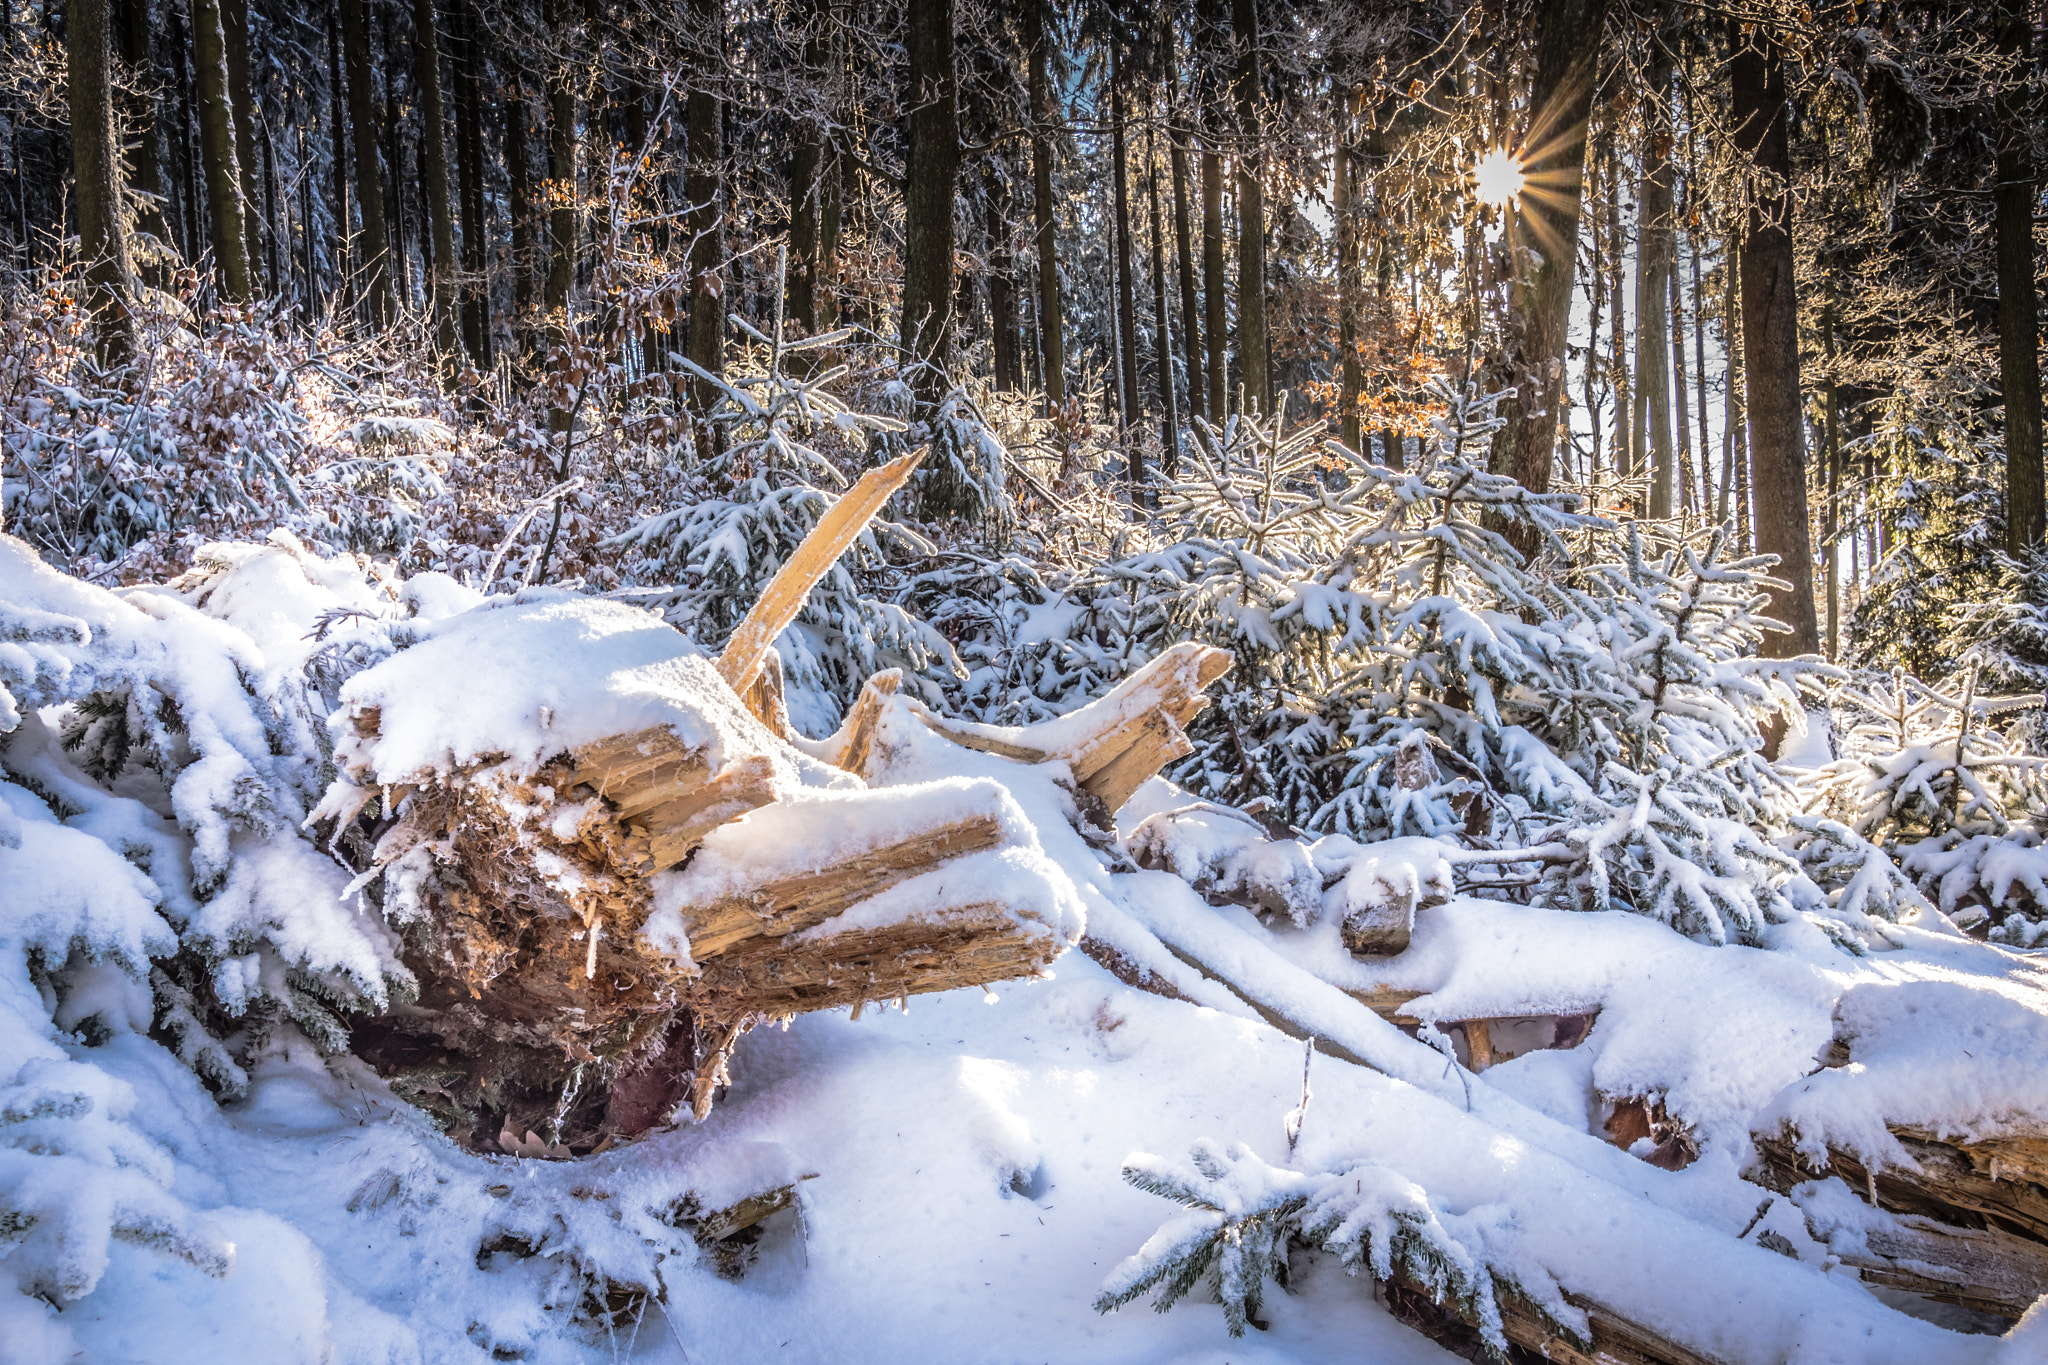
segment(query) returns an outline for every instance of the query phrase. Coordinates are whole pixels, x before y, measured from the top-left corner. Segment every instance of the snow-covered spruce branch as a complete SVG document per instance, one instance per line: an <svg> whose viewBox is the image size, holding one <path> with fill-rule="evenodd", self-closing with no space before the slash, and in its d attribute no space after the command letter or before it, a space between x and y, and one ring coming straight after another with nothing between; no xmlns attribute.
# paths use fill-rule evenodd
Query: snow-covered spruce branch
<svg viewBox="0 0 2048 1365"><path fill-rule="evenodd" d="M1338 1258L1349 1274L1402 1283L1427 1294L1475 1326L1492 1352L1506 1354L1500 1301L1505 1298L1560 1336L1588 1347L1590 1326L1547 1273L1528 1265L1508 1267L1511 1231L1481 1210L1461 1217L1439 1210L1423 1189L1387 1167L1362 1161L1334 1171L1310 1173L1270 1166L1240 1142L1225 1149L1206 1139L1193 1144L1187 1166L1145 1153L1128 1157L1121 1172L1127 1183L1187 1207L1109 1274L1094 1304L1107 1314L1156 1289L1154 1309L1163 1313L1207 1280L1220 1298L1230 1334L1238 1337L1259 1316L1266 1280L1284 1277L1290 1240L1298 1239Z"/></svg>

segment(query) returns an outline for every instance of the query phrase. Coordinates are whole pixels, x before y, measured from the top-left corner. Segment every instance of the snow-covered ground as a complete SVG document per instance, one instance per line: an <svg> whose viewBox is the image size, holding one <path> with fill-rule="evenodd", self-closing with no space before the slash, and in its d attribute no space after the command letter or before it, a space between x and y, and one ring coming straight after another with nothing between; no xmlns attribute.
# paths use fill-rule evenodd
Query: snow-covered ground
<svg viewBox="0 0 2048 1365"><path fill-rule="evenodd" d="M2048 1119L2036 1062L2048 1033L2041 963L1961 936L1931 907L1882 928L1859 957L1804 918L1773 926L1767 947L1706 947L1642 916L1533 909L1451 895L1431 841L1311 849L1335 897L1429 891L1405 954L1365 965L1342 951L1335 917L1213 907L1172 871L1140 871L1082 838L1061 772L957 748L898 706L874 737L878 785L955 781L1036 833L1035 874L1086 915L1090 937L1188 998L1148 994L1073 951L1045 978L797 1019L747 1036L712 1116L576 1162L481 1156L456 1148L355 1059L317 1051L303 972L338 972L372 1002L396 939L295 827L332 774L301 742L318 719L250 723L308 663L308 620L337 605L387 611L378 594L307 564L304 590L256 592L258 576L289 568L289 548L243 558L241 585L201 611L167 591L114 598L16 560L0 564L0 701L12 710L0 809L0 1362L887 1361L1427 1361L1453 1358L1390 1316L1327 1252L1296 1252L1285 1292L1268 1289L1263 1324L1237 1340L1203 1293L1166 1312L1094 1309L1103 1285L1180 1209L1123 1178L1134 1153L1179 1162L1196 1142L1239 1143L1281 1172L1383 1171L1416 1187L1465 1248L1569 1320L1590 1301L1723 1361L2010 1365L2048 1357L2038 1313L2006 1340L1951 1332L1887 1306L1810 1233L1801 1208L1848 1196L1836 1181L1787 1199L1741 1179L1752 1133L1783 1124L1807 1144L1883 1155L1888 1120L1970 1138ZM188 761L169 793L93 787L53 737L67 708L112 683L184 696L183 729L158 737ZM218 1102L194 1071L232 1080L235 1067L177 1013L177 984L143 979L178 937L219 946L214 989L282 1000L285 1020L246 1046L240 1097ZM1424 1021L1599 1012L1580 1047L1532 1051L1475 1075L1345 993L1381 986L1422 993L1406 1008ZM707 1211L793 1181L799 1207L773 1216L744 1278L722 1279L680 1226L681 1199ZM1602 1139L1602 1097L1653 1096L1698 1139L1700 1160L1667 1172ZM564 631L628 611L557 595L533 597ZM1155 782L1124 811L1125 831L1186 798ZM467 603L418 600L404 630L429 633ZM1813 1075L1839 1019L1856 1052L1851 1065ZM1302 1113L1303 1033L1320 1038ZM195 868L226 880L211 901L194 899ZM426 766L447 748L438 733L407 751ZM495 733L466 738L471 751L512 752Z"/></svg>

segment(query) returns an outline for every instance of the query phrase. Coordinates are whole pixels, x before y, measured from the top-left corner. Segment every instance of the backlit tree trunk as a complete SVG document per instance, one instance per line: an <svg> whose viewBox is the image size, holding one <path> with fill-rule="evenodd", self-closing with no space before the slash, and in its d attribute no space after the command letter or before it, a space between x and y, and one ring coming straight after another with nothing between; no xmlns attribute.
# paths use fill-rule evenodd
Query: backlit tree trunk
<svg viewBox="0 0 2048 1365"><path fill-rule="evenodd" d="M1522 170L1534 192L1523 197L1515 229L1529 238L1510 286L1508 353L1515 381L1514 397L1502 407L1508 422L1495 441L1496 465L1533 491L1546 492L1552 483L1556 429L1563 396L1566 339L1577 254L1589 119L1607 0L1562 0L1542 8L1538 38L1530 155ZM1534 540L1524 538L1519 549L1533 551Z"/></svg>
<svg viewBox="0 0 2048 1365"><path fill-rule="evenodd" d="M1025 0L1024 6L1029 38L1028 77L1032 121L1033 207L1038 284L1037 319L1043 370L1043 385L1049 409L1056 409L1065 403L1065 363L1063 309L1059 273L1052 177L1052 131L1055 115L1049 72L1050 48L1050 0Z"/></svg>
<svg viewBox="0 0 2048 1365"><path fill-rule="evenodd" d="M414 0L415 70L421 105L421 170L433 248L433 264L430 281L437 345L444 358L453 359L456 343L456 259L447 160L447 130L440 69L438 27L435 0Z"/></svg>
<svg viewBox="0 0 2048 1365"><path fill-rule="evenodd" d="M1264 161L1260 107L1263 93L1256 0L1232 0L1232 23L1238 48L1234 90L1239 139L1235 158L1239 247L1238 262L1238 353L1246 403L1261 412L1270 411L1273 397L1268 361L1270 349L1265 306L1264 191Z"/></svg>

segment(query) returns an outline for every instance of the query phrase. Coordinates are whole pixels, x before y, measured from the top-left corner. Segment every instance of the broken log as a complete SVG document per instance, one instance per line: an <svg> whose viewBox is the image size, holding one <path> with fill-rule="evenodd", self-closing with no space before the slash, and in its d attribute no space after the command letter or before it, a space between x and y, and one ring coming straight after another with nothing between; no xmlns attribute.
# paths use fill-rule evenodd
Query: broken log
<svg viewBox="0 0 2048 1365"><path fill-rule="evenodd" d="M795 619L809 593L923 459L926 448L922 447L868 472L826 512L787 563L783 565L728 642L717 664L721 675L736 693L745 694L753 683L777 636Z"/></svg>
<svg viewBox="0 0 2048 1365"><path fill-rule="evenodd" d="M1235 659L1229 650L1186 642L1168 648L1101 698L1063 716L1025 727L990 726L940 717L913 699L904 702L932 730L963 746L1026 763L1066 761L1078 785L1115 814L1146 781L1168 763L1193 751L1183 728L1209 703L1203 692L1230 671Z"/></svg>
<svg viewBox="0 0 2048 1365"><path fill-rule="evenodd" d="M1901 1126L1890 1129L1915 1166L1886 1165L1875 1169L1856 1154L1830 1146L1825 1167L1816 1168L1788 1135L1753 1135L1768 1185L1784 1191L1803 1181L1838 1175L1876 1206L1897 1214L1920 1216L1963 1228L1994 1231L2048 1245L2048 1170L2040 1163L2048 1142L2034 1136L2014 1136L1973 1143L1950 1143L1922 1130Z"/></svg>

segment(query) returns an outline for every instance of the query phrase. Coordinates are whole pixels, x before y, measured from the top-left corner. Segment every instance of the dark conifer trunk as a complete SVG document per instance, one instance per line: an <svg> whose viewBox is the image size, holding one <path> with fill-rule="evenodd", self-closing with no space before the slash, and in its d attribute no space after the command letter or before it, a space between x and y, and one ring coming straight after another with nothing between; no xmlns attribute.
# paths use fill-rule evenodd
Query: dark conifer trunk
<svg viewBox="0 0 2048 1365"><path fill-rule="evenodd" d="M133 353L135 342L130 294L132 267L121 207L121 157L115 134L108 0L70 0L66 16L67 84L81 255L86 265L89 305L97 350L105 363L122 363Z"/></svg>
<svg viewBox="0 0 2048 1365"><path fill-rule="evenodd" d="M1007 177L999 173L991 160L985 188L985 225L989 248L988 286L995 386L1001 391L1021 391L1023 383L1018 341L1019 331L1014 258L1009 210L1012 202Z"/></svg>
<svg viewBox="0 0 2048 1365"><path fill-rule="evenodd" d="M1037 316L1044 390L1049 410L1059 408L1065 401L1065 361L1063 312L1058 262L1052 168L1052 131L1055 116L1049 71L1052 38L1050 32L1050 0L1024 0L1028 32L1028 78L1032 120L1033 206L1038 284Z"/></svg>
<svg viewBox="0 0 2048 1365"><path fill-rule="evenodd" d="M790 257L786 277L786 312L809 336L819 333L817 290L822 209L821 170L825 162L826 131L822 119L808 112L798 115L790 170ZM823 82L824 40L818 28L825 18L815 0L804 8L803 68L808 80L815 85Z"/></svg>
<svg viewBox="0 0 2048 1365"><path fill-rule="evenodd" d="M1206 411L1199 294L1192 227L1191 188L1189 150L1193 143L1193 131L1171 56L1174 34L1169 24L1164 40L1168 56L1167 89L1172 105L1169 124L1170 165L1174 206L1174 229L1180 302L1185 384L1191 417L1202 418Z"/></svg>
<svg viewBox="0 0 2048 1365"><path fill-rule="evenodd" d="M565 51L547 78L549 101L548 161L550 216L550 251L544 301L548 327L560 338L566 337L579 238L581 190L578 181L577 84L580 79L574 52ZM558 43L568 47L577 20L568 0L549 0L548 24Z"/></svg>
<svg viewBox="0 0 2048 1365"><path fill-rule="evenodd" d="M1271 410L1273 395L1268 363L1270 350L1265 303L1264 189L1263 134L1260 111L1264 91L1255 0L1232 0L1232 25L1236 41L1237 61L1233 85L1239 137L1235 161L1238 223L1238 358L1247 404L1263 413Z"/></svg>
<svg viewBox="0 0 2048 1365"><path fill-rule="evenodd" d="M1156 138L1147 130L1147 185L1150 228L1151 268L1155 315L1155 357L1161 412L1162 470L1170 479L1178 470L1178 429L1170 324L1171 311L1167 293L1162 215Z"/></svg>
<svg viewBox="0 0 2048 1365"><path fill-rule="evenodd" d="M524 61L514 54L515 68L510 80L509 108L504 147L510 196L515 354L524 355L531 351L533 316L540 296L541 258L535 238L535 206L529 160L531 117Z"/></svg>
<svg viewBox="0 0 2048 1365"><path fill-rule="evenodd" d="M447 129L442 85L436 0L414 0L415 78L420 100L421 124L420 170L432 245L432 266L429 281L437 347L450 364L455 354L457 317L456 277L458 272L447 160Z"/></svg>
<svg viewBox="0 0 2048 1365"><path fill-rule="evenodd" d="M953 335L954 208L960 156L952 0L909 0L906 18L910 84L905 93L908 130L905 200L905 248L901 335L905 364L915 366L911 381L921 411L930 411L944 394Z"/></svg>
<svg viewBox="0 0 2048 1365"><path fill-rule="evenodd" d="M724 0L689 0L691 82L687 105L687 170L684 195L690 206L692 291L690 304L688 350L690 361L708 374L722 376L726 305L718 272L723 262L723 122L718 91L724 75ZM693 402L700 421L716 401L717 391L707 380L699 379L693 383ZM708 438L715 436L708 424L699 424L699 454L708 453Z"/></svg>
<svg viewBox="0 0 2048 1365"><path fill-rule="evenodd" d="M1205 146L1202 154L1203 208L1203 255L1206 314L1204 333L1206 352L1209 420L1220 425L1230 410L1227 379L1227 288L1222 206L1223 194L1222 156L1211 146Z"/></svg>
<svg viewBox="0 0 2048 1365"><path fill-rule="evenodd" d="M342 38L346 63L351 140L354 152L355 190L361 221L358 243L359 269L368 306L371 325L379 330L389 326L395 315L389 266L389 234L384 209L384 194L377 153L381 120L363 0L340 0Z"/></svg>
<svg viewBox="0 0 2048 1365"><path fill-rule="evenodd" d="M172 237L163 208L165 192L158 151L158 123L154 94L138 94L130 99L127 112L135 139L126 159L127 185L140 197L135 214L135 228L170 246ZM117 35L118 52L126 66L144 81L145 89L155 84L149 0L122 0Z"/></svg>
<svg viewBox="0 0 2048 1365"><path fill-rule="evenodd" d="M191 0L198 115L205 164L211 245L222 291L231 299L245 302L253 294L244 226L246 215L237 153L220 0Z"/></svg>
<svg viewBox="0 0 2048 1365"><path fill-rule="evenodd" d="M255 101L250 68L250 34L248 0L219 0L226 54L237 160L241 176L244 246L253 289L265 288L259 266L266 258L262 212L263 198L255 129Z"/></svg>
<svg viewBox="0 0 2048 1365"><path fill-rule="evenodd" d="M2038 195L2030 149L2033 121L2030 116L2027 83L2033 69L2034 23L2027 0L1999 0L1997 48L2010 65L2001 75L1994 100L1997 128L1995 214L2001 369L2007 460L2008 500L2007 549L2016 555L2039 546L2048 530L2048 507L2044 507L2042 400L2034 255L2033 211Z"/></svg>
<svg viewBox="0 0 2048 1365"><path fill-rule="evenodd" d="M1789 627L1789 632L1766 634L1762 649L1766 657L1786 657L1818 651L1800 389L1797 300L1785 72L1776 37L1765 25L1749 29L1731 24L1731 76L1735 141L1755 167L1741 252L1741 288L1751 472L1755 487L1757 552L1778 556L1776 573L1790 588L1772 591L1768 614Z"/></svg>
<svg viewBox="0 0 2048 1365"><path fill-rule="evenodd" d="M1339 325L1341 433L1344 446L1357 453L1363 445L1360 405L1362 384L1358 347L1358 246L1352 149L1353 124L1358 111L1358 100L1351 93L1333 84L1331 104L1336 127L1332 150L1333 172L1333 233L1335 238Z"/></svg>
<svg viewBox="0 0 2048 1365"><path fill-rule="evenodd" d="M488 371L492 365L490 294L487 271L489 230L484 189L486 166L481 124L482 32L474 11L474 0L456 0L457 46L455 57L463 264L468 279L462 292L462 329L465 348L478 369Z"/></svg>
<svg viewBox="0 0 2048 1365"><path fill-rule="evenodd" d="M350 120L344 109L347 99L341 52L339 17L330 13L328 20L329 52L328 108L333 175L333 226L332 260L337 273L336 295L344 308L353 308L353 298L350 241L352 216L350 206Z"/></svg>
<svg viewBox="0 0 2048 1365"><path fill-rule="evenodd" d="M1111 125L1114 217L1115 279L1117 306L1117 340L1121 374L1122 418L1127 443L1130 481L1135 485L1143 481L1142 459L1135 441L1142 422L1142 402L1139 391L1136 300L1124 103L1118 67L1113 57L1111 69Z"/></svg>

